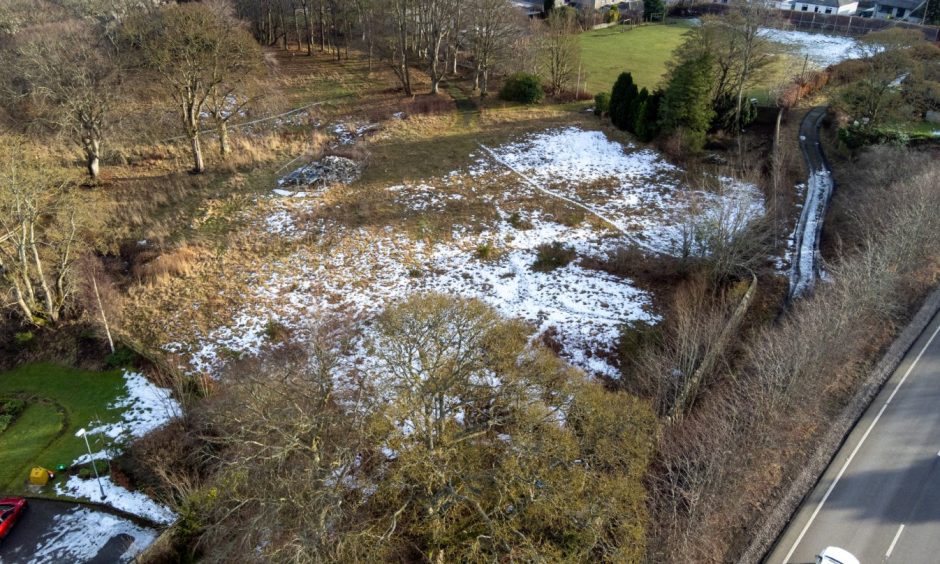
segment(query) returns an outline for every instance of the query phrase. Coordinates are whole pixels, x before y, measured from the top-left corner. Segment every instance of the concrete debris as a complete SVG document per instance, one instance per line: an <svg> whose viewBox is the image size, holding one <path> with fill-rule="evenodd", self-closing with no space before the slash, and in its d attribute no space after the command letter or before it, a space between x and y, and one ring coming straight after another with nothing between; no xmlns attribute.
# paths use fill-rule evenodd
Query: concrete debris
<svg viewBox="0 0 940 564"><path fill-rule="evenodd" d="M285 176L278 181L278 187L325 187L336 183L349 184L358 179L361 173L360 166L354 161L347 158L336 156L327 156L320 160L303 166Z"/></svg>

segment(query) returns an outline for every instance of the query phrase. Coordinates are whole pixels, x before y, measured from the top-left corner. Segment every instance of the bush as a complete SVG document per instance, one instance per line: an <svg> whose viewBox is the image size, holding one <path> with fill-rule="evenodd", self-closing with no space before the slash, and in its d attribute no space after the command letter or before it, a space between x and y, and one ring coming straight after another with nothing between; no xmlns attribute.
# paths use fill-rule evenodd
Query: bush
<svg viewBox="0 0 940 564"><path fill-rule="evenodd" d="M98 475L103 476L107 475L109 472L110 466L108 461L104 460L94 460L93 463L85 464L78 470L77 475L81 480L87 480L95 477L94 469L97 468Z"/></svg>
<svg viewBox="0 0 940 564"><path fill-rule="evenodd" d="M573 248L558 241L548 244L542 244L537 247L537 258L531 269L536 271L547 272L567 265L574 259L576 254Z"/></svg>
<svg viewBox="0 0 940 564"><path fill-rule="evenodd" d="M609 8L605 18L606 23L617 23L620 19L620 14L619 9L615 4Z"/></svg>
<svg viewBox="0 0 940 564"><path fill-rule="evenodd" d="M609 112L611 121L613 125L622 130L630 130L632 133L633 123L631 116L634 116L636 111L636 101L639 91L632 77L632 73L625 72L620 74L613 87L609 105Z"/></svg>
<svg viewBox="0 0 940 564"><path fill-rule="evenodd" d="M135 363L137 356L133 350L123 346L119 346L115 351L107 356L104 363L110 368L119 368L131 366Z"/></svg>
<svg viewBox="0 0 940 564"><path fill-rule="evenodd" d="M30 331L26 331L22 332L16 332L14 335L14 341L19 345L25 345L31 342L34 338L34 334Z"/></svg>
<svg viewBox="0 0 940 564"><path fill-rule="evenodd" d="M291 332L289 328L278 320L270 319L266 323L264 329L264 333L268 340L272 342L281 343L286 342L290 337Z"/></svg>
<svg viewBox="0 0 940 564"><path fill-rule="evenodd" d="M508 219L508 223L513 227L520 230L528 230L533 228L533 224L528 220L522 217L519 212L513 212Z"/></svg>
<svg viewBox="0 0 940 564"><path fill-rule="evenodd" d="M477 256L479 259L484 261L493 259L496 255L496 249L491 242L483 242L478 245L476 251Z"/></svg>
<svg viewBox="0 0 940 564"><path fill-rule="evenodd" d="M597 116L604 116L608 114L610 105L610 93L606 92L602 92L594 95L594 100L595 104L594 113Z"/></svg>
<svg viewBox="0 0 940 564"><path fill-rule="evenodd" d="M16 417L25 406L25 402L17 399L8 399L4 400L0 400L0 433L2 433Z"/></svg>
<svg viewBox="0 0 940 564"><path fill-rule="evenodd" d="M520 72L509 76L499 94L500 98L507 101L512 101L527 104L534 104L540 102L544 97L544 93L539 78L532 74Z"/></svg>

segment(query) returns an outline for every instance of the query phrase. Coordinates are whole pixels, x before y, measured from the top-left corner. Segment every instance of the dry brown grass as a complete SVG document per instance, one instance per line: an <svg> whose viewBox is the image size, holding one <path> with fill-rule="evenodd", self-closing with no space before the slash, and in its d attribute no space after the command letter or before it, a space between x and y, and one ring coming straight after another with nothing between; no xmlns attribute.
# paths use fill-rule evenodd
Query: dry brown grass
<svg viewBox="0 0 940 564"><path fill-rule="evenodd" d="M132 276L138 280L140 284L151 286L164 284L172 278L181 277L186 277L192 274L201 255L197 248L187 245L183 245L177 248L161 253L153 251L145 251L136 256L137 263L131 269Z"/></svg>

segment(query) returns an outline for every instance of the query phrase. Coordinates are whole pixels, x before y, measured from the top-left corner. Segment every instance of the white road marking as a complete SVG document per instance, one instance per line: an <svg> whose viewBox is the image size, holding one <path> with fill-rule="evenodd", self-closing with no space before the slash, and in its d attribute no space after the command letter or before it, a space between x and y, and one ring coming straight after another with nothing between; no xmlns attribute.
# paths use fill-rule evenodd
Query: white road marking
<svg viewBox="0 0 940 564"><path fill-rule="evenodd" d="M887 560L891 555L903 531L905 525L901 524L888 549L885 555L885 560Z"/></svg>
<svg viewBox="0 0 940 564"><path fill-rule="evenodd" d="M940 331L940 324L933 333L897 385L843 465L804 527L783 560L783 564L788 562L825 503L828 499L849 465L864 443L884 412L935 338Z"/></svg>

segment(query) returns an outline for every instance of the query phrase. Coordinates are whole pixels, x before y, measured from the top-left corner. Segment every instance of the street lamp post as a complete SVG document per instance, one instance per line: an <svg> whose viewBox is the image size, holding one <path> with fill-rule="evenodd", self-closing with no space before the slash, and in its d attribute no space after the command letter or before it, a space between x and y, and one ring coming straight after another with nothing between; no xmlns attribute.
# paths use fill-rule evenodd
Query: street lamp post
<svg viewBox="0 0 940 564"><path fill-rule="evenodd" d="M87 437L87 433L86 429L82 428L76 432L76 437L84 438L90 461L91 461L101 495L102 500L106 500L106 495L102 486L96 463L93 457L89 442Z"/></svg>

